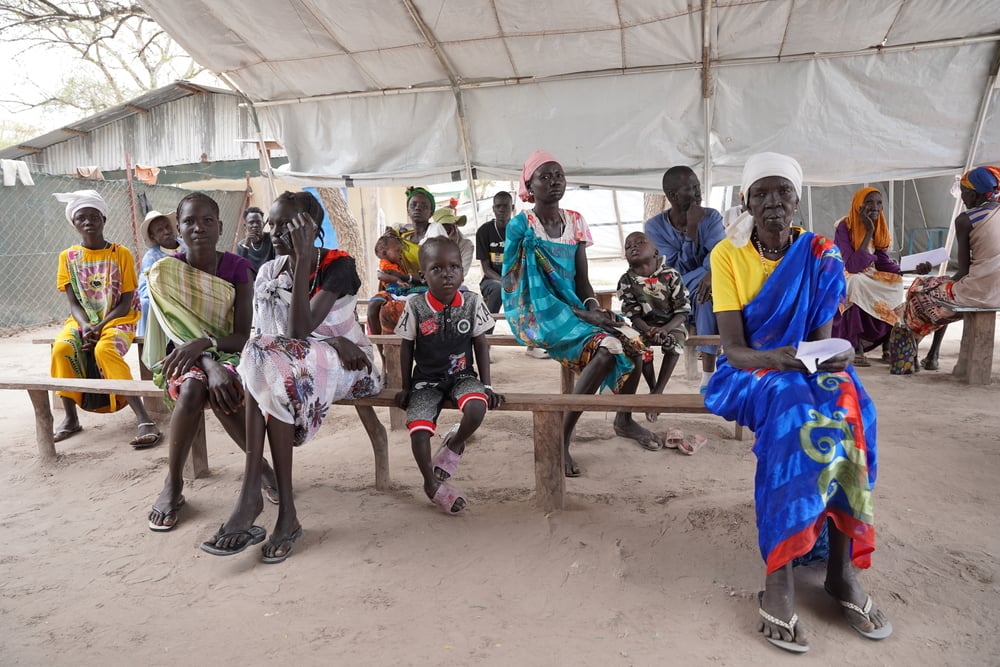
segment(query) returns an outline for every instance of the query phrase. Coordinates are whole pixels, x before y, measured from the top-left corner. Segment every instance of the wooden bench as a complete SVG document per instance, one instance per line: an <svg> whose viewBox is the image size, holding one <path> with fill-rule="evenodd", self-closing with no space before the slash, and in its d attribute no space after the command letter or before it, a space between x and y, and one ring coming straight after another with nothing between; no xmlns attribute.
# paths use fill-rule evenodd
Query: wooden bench
<svg viewBox="0 0 1000 667"><path fill-rule="evenodd" d="M163 391L150 380L122 380L59 378L0 378L0 389L27 390L35 413L36 441L41 460L46 463L54 461L58 456L53 437L53 418L48 396L49 391L64 391L135 396L162 401ZM353 403L370 439L375 454L375 480L377 490L389 489L388 442L386 431L374 411L374 406L391 404L391 396L389 403L372 400L369 404L362 401ZM209 475L207 445L203 410L184 469L186 476L195 479ZM397 390L391 390L394 397Z"/></svg>
<svg viewBox="0 0 1000 667"><path fill-rule="evenodd" d="M531 412L533 419L536 499L542 510L549 511L563 508L565 491L564 458L562 443L563 413L570 410L607 412L621 410L700 414L706 412L701 395L550 395L527 393L507 393L505 403L497 410ZM48 391L60 390L79 391L149 397L161 395L161 390L149 381L32 378L9 379L0 378L0 389L26 390L34 406L39 454L43 462L52 462L58 457L53 440L53 419L47 396ZM371 442L375 461L375 485L377 490L388 490L390 479L386 431L376 416L374 407L393 407L397 388L387 388L376 396L360 399L340 401L337 405L352 406L357 410ZM197 468L200 460L203 473L190 475L197 478L207 472L207 450L202 439L202 448L193 447L188 464ZM445 409L458 409L451 402L445 404Z"/></svg>
<svg viewBox="0 0 1000 667"><path fill-rule="evenodd" d="M371 342L384 346L384 371L389 384L402 385L399 357L399 349L402 339L394 334L369 335ZM659 412L667 413L686 412L694 412L710 414L704 403L703 397L699 394L663 394ZM572 394L577 376L568 368L559 363L561 378L561 391L563 396L581 396ZM491 334L486 337L491 346L522 346L513 335ZM405 412L394 407L390 407L390 430L402 429L405 425ZM691 349L697 345L712 345L718 340L718 336L692 336L687 339L687 346ZM624 398L623 394L608 397L610 401L604 404L609 412L629 409L624 404L619 407L614 401L615 396ZM743 441L743 427L734 423L734 440ZM700 410L690 410L691 403L700 404ZM679 409L672 409L674 404Z"/></svg>
<svg viewBox="0 0 1000 667"><path fill-rule="evenodd" d="M970 385L989 385L991 381L997 313L1000 313L1000 308L977 308L947 304L948 308L963 315L963 330L958 361L953 370L953 375Z"/></svg>

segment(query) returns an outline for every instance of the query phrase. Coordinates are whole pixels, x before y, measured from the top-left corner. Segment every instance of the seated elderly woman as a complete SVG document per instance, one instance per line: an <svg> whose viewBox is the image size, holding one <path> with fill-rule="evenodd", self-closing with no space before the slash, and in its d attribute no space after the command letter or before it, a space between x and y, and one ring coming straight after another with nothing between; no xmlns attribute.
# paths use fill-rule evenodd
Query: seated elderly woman
<svg viewBox="0 0 1000 667"><path fill-rule="evenodd" d="M760 595L758 628L771 643L794 652L808 651L808 639L796 613L792 560L812 552L826 525L830 548L824 588L841 604L849 624L864 636L878 640L891 634L891 626L858 582L852 566L869 568L875 544L872 497L876 474L876 410L850 365L851 350L834 355L811 373L795 355L797 344L830 338L832 321L844 289L844 266L836 246L829 240L791 225L801 192L802 172L795 159L771 152L751 156L744 168L741 185L746 211L726 232L728 237L715 248L711 259L714 301L724 354L708 387L705 404L712 412L752 429L757 438L753 449L756 456L755 499L759 544L766 566L765 590Z"/></svg>
<svg viewBox="0 0 1000 667"><path fill-rule="evenodd" d="M908 291L902 317L908 329L919 338L935 332L934 341L922 365L929 370L936 370L943 329L948 323L959 320L962 316L948 308L948 304L988 308L1000 308L1000 216L996 215L1000 207L1000 166L981 166L966 173L961 180L961 198L967 209L955 219L955 235L958 251L958 270L951 276L923 278L915 280Z"/></svg>
<svg viewBox="0 0 1000 667"><path fill-rule="evenodd" d="M886 254L892 240L884 214L882 193L876 188L863 188L856 191L852 199L850 213L838 223L834 239L843 257L846 273L847 297L833 321L833 336L850 340L855 350L854 366L869 366L865 352L885 343L898 318L894 309L903 302L902 269ZM932 266L923 262L915 271L926 275Z"/></svg>
<svg viewBox="0 0 1000 667"><path fill-rule="evenodd" d="M583 217L577 212L558 208L567 182L561 166L547 151L537 151L529 157L522 170L519 195L523 201L534 203L533 210L520 212L507 224L503 264L503 303L505 315L513 333L521 344L546 350L550 356L580 375L573 393L592 394L603 386L620 393L634 393L641 376L633 360L645 349L640 341L617 338L616 317L600 307L589 280L586 247L593 244L589 229ZM635 440L649 450L661 449L663 439L635 423L631 413L620 412L614 417L615 434ZM579 476L580 472L569 452L570 439L581 412L570 412L565 416L563 434L565 475L569 477Z"/></svg>

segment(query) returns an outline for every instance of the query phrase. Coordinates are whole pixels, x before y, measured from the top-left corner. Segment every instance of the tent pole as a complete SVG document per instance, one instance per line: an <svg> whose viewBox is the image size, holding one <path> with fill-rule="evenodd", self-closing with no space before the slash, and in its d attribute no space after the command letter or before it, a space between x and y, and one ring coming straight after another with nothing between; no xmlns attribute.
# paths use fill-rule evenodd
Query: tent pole
<svg viewBox="0 0 1000 667"><path fill-rule="evenodd" d="M710 200L712 188L712 167L711 144L712 111L711 52L712 44L711 40L712 0L703 0L702 6L703 24L702 79L704 138L704 151L702 189L704 200L707 204Z"/></svg>
<svg viewBox="0 0 1000 667"><path fill-rule="evenodd" d="M623 260L625 258L624 245L625 239L623 227L617 195L617 191L612 189L612 199L616 220L620 244L620 255Z"/></svg>
<svg viewBox="0 0 1000 667"><path fill-rule="evenodd" d="M982 97L976 125L970 144L963 172L969 171L974 163L982 131L994 93L1000 68L1000 46L997 46L984 93ZM962 202L960 197L955 202L951 218L945 248L950 255L955 235L954 221L961 209ZM947 269L947 262L940 267L939 275L944 275Z"/></svg>
<svg viewBox="0 0 1000 667"><path fill-rule="evenodd" d="M478 204L475 200L475 191L474 174L471 163L469 140L462 91L462 81L440 48L439 43L431 29L423 19L412 0L403 0L403 3L424 39L428 47L434 54L439 63L447 74L456 103L456 109L461 136L463 153L463 159L467 183L473 194L473 219L477 228L479 224L478 213Z"/></svg>
<svg viewBox="0 0 1000 667"><path fill-rule="evenodd" d="M905 239L905 225L906 203L906 179L902 183L901 210L900 233L898 240L899 252L899 256L903 256L903 243Z"/></svg>
<svg viewBox="0 0 1000 667"><path fill-rule="evenodd" d="M894 187L895 181L890 179L888 186L888 209L887 222L890 233L894 228L894 213L895 209L894 204Z"/></svg>
<svg viewBox="0 0 1000 667"><path fill-rule="evenodd" d="M808 204L807 211L808 218L807 225L808 231L812 232L814 231L813 214L813 201L812 186L807 186L806 188L808 200Z"/></svg>

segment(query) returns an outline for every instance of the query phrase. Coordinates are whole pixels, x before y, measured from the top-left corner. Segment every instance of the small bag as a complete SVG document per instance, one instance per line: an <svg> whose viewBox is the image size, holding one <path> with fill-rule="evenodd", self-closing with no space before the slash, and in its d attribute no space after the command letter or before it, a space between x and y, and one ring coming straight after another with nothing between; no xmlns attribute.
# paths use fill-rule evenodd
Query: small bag
<svg viewBox="0 0 1000 667"><path fill-rule="evenodd" d="M99 410L109 408L111 404L111 397L107 394L83 393L80 407L85 411L91 412L95 412ZM89 379L101 379L102 375L99 368L96 363L96 359L93 350L82 352L84 364L85 377Z"/></svg>
<svg viewBox="0 0 1000 667"><path fill-rule="evenodd" d="M917 358L917 342L916 338L910 329L903 325L897 324L892 329L888 341L889 371L891 375L903 375L917 373L919 369Z"/></svg>

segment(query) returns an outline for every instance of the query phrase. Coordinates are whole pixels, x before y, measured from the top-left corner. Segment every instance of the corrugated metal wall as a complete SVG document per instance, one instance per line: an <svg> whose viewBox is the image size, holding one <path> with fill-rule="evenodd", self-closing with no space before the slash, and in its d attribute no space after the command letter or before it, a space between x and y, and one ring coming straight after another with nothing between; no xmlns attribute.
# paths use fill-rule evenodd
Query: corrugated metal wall
<svg viewBox="0 0 1000 667"><path fill-rule="evenodd" d="M52 146L39 153L24 158L31 166L32 173L73 174L77 167L97 166L106 171L125 169L125 154L130 153L133 164L158 167L202 161L214 162L257 158L255 145L240 143L239 139L248 137L246 110L239 107L239 97L206 92L163 104L143 113L139 113L111 123L82 136Z"/></svg>

